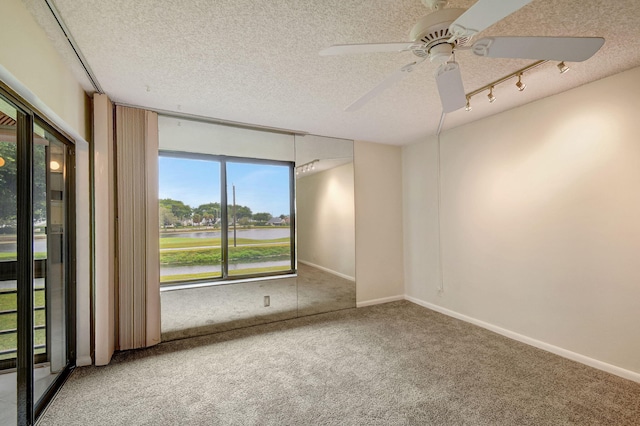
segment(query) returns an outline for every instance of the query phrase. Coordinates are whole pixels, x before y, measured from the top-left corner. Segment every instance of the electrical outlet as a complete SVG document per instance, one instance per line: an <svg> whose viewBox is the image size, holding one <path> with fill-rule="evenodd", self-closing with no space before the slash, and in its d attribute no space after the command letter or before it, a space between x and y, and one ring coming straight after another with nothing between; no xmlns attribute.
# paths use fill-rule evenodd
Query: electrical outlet
<svg viewBox="0 0 640 426"><path fill-rule="evenodd" d="M268 296L264 296L264 307L269 307L270 305L270 296L266 295Z"/></svg>

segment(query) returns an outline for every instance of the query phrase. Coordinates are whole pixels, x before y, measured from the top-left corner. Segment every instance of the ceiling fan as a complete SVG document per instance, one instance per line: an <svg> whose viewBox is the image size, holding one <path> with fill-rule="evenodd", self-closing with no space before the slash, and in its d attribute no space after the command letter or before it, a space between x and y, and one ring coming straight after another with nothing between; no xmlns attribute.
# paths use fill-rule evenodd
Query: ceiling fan
<svg viewBox="0 0 640 426"><path fill-rule="evenodd" d="M599 37L485 37L471 44L471 37L528 4L533 0L478 0L469 9L445 8L448 0L421 0L424 5L431 8L435 12L422 17L415 25L410 33L411 42L374 43L334 45L319 52L323 56L361 53L384 52L412 52L419 59L406 65L389 76L373 89L361 97L344 110L349 111L357 110L388 87L402 79L428 58L430 62L440 64L435 73L435 78L444 112L448 113L464 107L467 102L459 66L455 59L455 52L468 49L478 56L501 58L512 58L580 62L589 58L597 52L604 43L604 39Z"/></svg>

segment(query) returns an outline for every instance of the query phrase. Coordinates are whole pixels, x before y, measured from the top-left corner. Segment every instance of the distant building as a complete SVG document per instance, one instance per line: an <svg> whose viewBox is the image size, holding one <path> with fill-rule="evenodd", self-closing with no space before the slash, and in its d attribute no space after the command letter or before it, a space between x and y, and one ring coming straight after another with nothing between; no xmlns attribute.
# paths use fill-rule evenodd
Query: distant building
<svg viewBox="0 0 640 426"><path fill-rule="evenodd" d="M267 221L267 225L274 226L282 226L287 225L287 221L284 219L278 217L274 217Z"/></svg>

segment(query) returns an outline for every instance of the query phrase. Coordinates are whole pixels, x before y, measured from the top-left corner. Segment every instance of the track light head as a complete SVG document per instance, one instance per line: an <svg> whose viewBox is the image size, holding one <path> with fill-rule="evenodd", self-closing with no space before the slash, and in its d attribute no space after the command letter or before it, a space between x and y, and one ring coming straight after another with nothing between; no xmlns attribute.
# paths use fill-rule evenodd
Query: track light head
<svg viewBox="0 0 640 426"><path fill-rule="evenodd" d="M561 74L563 74L567 72L570 68L562 61L557 66Z"/></svg>
<svg viewBox="0 0 640 426"><path fill-rule="evenodd" d="M493 92L494 86L492 86L491 85L489 94L487 96L489 100L490 103L493 103L496 99L496 98L493 94Z"/></svg>
<svg viewBox="0 0 640 426"><path fill-rule="evenodd" d="M521 79L522 77L522 73L518 75L518 81L516 84L517 89L522 92L523 91L526 89L526 84L522 83Z"/></svg>
<svg viewBox="0 0 640 426"><path fill-rule="evenodd" d="M472 111L472 107L470 103L470 97L467 97L467 101L466 104L465 109L467 112Z"/></svg>

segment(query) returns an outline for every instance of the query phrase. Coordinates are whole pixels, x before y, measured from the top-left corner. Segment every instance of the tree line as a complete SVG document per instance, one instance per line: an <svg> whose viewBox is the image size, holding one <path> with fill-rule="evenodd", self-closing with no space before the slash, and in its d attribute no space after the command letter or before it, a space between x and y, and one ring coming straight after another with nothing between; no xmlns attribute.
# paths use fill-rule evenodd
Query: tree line
<svg viewBox="0 0 640 426"><path fill-rule="evenodd" d="M181 201L167 198L159 200L160 226L162 227L183 225L187 223L191 223L195 225L219 225L222 212L221 204L216 202L204 204L197 207L193 208ZM238 224L245 226L250 224L261 225L266 225L273 217L270 213L266 212L253 213L250 207L236 204L235 207L235 217ZM227 205L227 221L233 222L234 209L234 205ZM287 215L279 215L280 218L285 219Z"/></svg>
<svg viewBox="0 0 640 426"><path fill-rule="evenodd" d="M16 229L17 211L17 180L16 145L12 143L0 142L0 158L4 159L0 170L0 233L15 233ZM46 220L46 160L45 147L42 145L35 145L33 151L33 221L37 222Z"/></svg>

